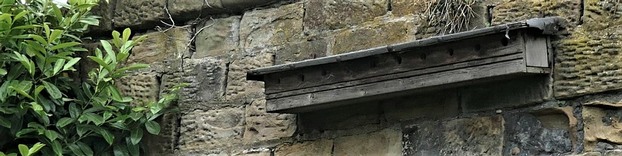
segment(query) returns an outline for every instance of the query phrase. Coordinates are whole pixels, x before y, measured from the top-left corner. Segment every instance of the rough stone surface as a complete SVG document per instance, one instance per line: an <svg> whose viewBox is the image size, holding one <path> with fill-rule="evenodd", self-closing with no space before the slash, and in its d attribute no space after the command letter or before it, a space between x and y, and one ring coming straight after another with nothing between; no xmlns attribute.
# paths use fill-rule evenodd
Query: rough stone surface
<svg viewBox="0 0 622 156"><path fill-rule="evenodd" d="M140 72L138 73L131 74L128 76L122 77L116 84L121 94L127 96L132 97L132 104L137 105L144 105L150 102L156 102L158 101L160 82L158 81L158 77L156 73L148 73Z"/></svg>
<svg viewBox="0 0 622 156"><path fill-rule="evenodd" d="M400 155L402 150L401 145L402 140L400 131L392 128L388 128L381 131L368 134L341 137L334 140L334 155L372 155L381 156L385 155L387 156Z"/></svg>
<svg viewBox="0 0 622 156"><path fill-rule="evenodd" d="M622 135L620 135L620 129L622 128L622 124L618 122L622 119L622 111L618 108L614 109L608 108L602 108L589 106L585 106L582 113L585 126L584 127L584 141L585 151L601 151L611 149L615 146L622 144Z"/></svg>
<svg viewBox="0 0 622 156"><path fill-rule="evenodd" d="M290 114L267 113L265 109L266 105L266 99L259 99L254 101L249 105L247 105L246 110L245 116L246 122L246 126L244 134L244 141L248 143L258 141L272 140L281 138L290 137L293 135L296 130L296 115Z"/></svg>
<svg viewBox="0 0 622 156"><path fill-rule="evenodd" d="M328 42L324 39L318 39L320 40L305 41L296 43L292 43L278 48L275 53L276 53L275 58L275 64L282 64L310 59L318 58L326 56Z"/></svg>
<svg viewBox="0 0 622 156"><path fill-rule="evenodd" d="M167 19L168 17L165 10L166 0L117 0L115 7L113 21L115 27L120 28L128 27L147 28L151 28L156 23L163 19Z"/></svg>
<svg viewBox="0 0 622 156"><path fill-rule="evenodd" d="M186 113L181 116L181 125L183 125L180 130L179 145L179 149L182 151L189 152L206 151L220 147L222 148L226 147L230 147L237 142L241 142L244 131L244 107L234 107L232 108L227 108L207 110L196 110Z"/></svg>
<svg viewBox="0 0 622 156"><path fill-rule="evenodd" d="M239 36L240 16L231 16L231 17L215 19L213 20L207 20L196 26L195 31L201 31L197 34L195 44L196 50L192 57L192 58L215 57L222 57L229 58L235 54L238 49L239 41Z"/></svg>
<svg viewBox="0 0 622 156"><path fill-rule="evenodd" d="M189 45L191 36L188 29L182 28L174 28L164 32L153 32L144 34L147 38L137 46L134 47L128 59L128 63L144 63L148 64L162 62L169 60L177 60L185 57L189 57Z"/></svg>
<svg viewBox="0 0 622 156"><path fill-rule="evenodd" d="M504 116L505 122L505 144L504 155L555 155L572 153L574 145L577 142L575 136L577 121L572 112L572 107L565 107L563 108L554 108L541 110L531 113L520 113L508 114Z"/></svg>
<svg viewBox="0 0 622 156"><path fill-rule="evenodd" d="M621 26L613 26L602 30L592 29L585 27L576 28L572 33L572 35L557 42L556 47L558 47L556 52L555 75L555 96L563 98L600 92L622 88L622 82L621 71L622 63L619 61L622 56L622 46L621 41L622 35Z"/></svg>
<svg viewBox="0 0 622 156"><path fill-rule="evenodd" d="M413 26L415 25L412 19L406 18L395 18L397 19L372 21L371 24L361 28L341 30L334 35L334 42L331 49L332 54L337 54L360 50L397 43L404 42L415 39L415 31Z"/></svg>
<svg viewBox="0 0 622 156"><path fill-rule="evenodd" d="M209 6L205 3L209 1L207 0L167 0L168 5L168 9L170 13L174 19L187 20L191 19L200 18L203 13L204 15L203 9L207 9L208 7Z"/></svg>
<svg viewBox="0 0 622 156"><path fill-rule="evenodd" d="M264 96L264 83L260 81L251 81L246 79L246 75L247 71L261 67L265 67L273 65L273 59L272 54L268 53L262 53L255 57L247 57L236 60L230 63L227 80L227 84L225 94L225 99L229 101L246 103L250 103L252 99L258 98Z"/></svg>
<svg viewBox="0 0 622 156"><path fill-rule="evenodd" d="M392 14L397 16L412 15L418 15L424 12L427 8L428 4L432 2L434 0L391 0Z"/></svg>
<svg viewBox="0 0 622 156"><path fill-rule="evenodd" d="M105 32L113 30L113 17L115 4L117 0L100 0L97 6L93 7L91 11L93 14L101 17L99 20L99 25L97 26L91 26L89 29L89 33L98 32Z"/></svg>
<svg viewBox="0 0 622 156"><path fill-rule="evenodd" d="M189 59L185 60L183 71L180 80L189 85L181 90L180 97L180 106L184 109L190 110L194 108L208 108L210 104L218 103L224 101L225 87L226 81L227 64L222 60L210 58L205 58L203 59ZM174 74L164 78L169 79L174 79L175 76L180 74Z"/></svg>
<svg viewBox="0 0 622 156"><path fill-rule="evenodd" d="M360 24L374 19L375 17L383 15L387 12L389 0L331 0L319 1L311 0L309 1L305 1L305 11L306 9L304 20L305 30L312 32L317 32L325 30L332 30Z"/></svg>
<svg viewBox="0 0 622 156"><path fill-rule="evenodd" d="M397 122L423 118L426 119L431 119L456 116L460 114L458 93L454 90L447 91L428 93L420 95L396 98L392 98L392 99L383 103L382 105L385 117L389 121L393 121Z"/></svg>
<svg viewBox="0 0 622 156"><path fill-rule="evenodd" d="M271 47L277 45L283 45L287 43L299 41L303 40L303 32L302 34L303 27L302 18L304 13L304 9L302 3L295 3L282 6L278 8L272 8L261 10L255 10L247 12L243 15L240 25L240 45L244 50L245 53L253 53L253 52L267 47Z"/></svg>
<svg viewBox="0 0 622 156"><path fill-rule="evenodd" d="M403 131L403 154L406 155L502 155L504 122L502 116L493 116L491 117L483 117L465 118L452 120L441 123L436 121L432 122L421 122L417 125L407 126Z"/></svg>
<svg viewBox="0 0 622 156"><path fill-rule="evenodd" d="M291 144L280 146L276 149L275 154L275 155L280 156L305 156L328 155L332 155L333 141L334 140L322 139L321 140L309 141L298 143Z"/></svg>
<svg viewBox="0 0 622 156"><path fill-rule="evenodd" d="M543 17L560 16L564 18L571 24L575 25L579 22L581 9L581 0L552 0L548 1L536 0L504 0L497 3L492 10L492 24L495 25L511 22L524 20L532 18Z"/></svg>

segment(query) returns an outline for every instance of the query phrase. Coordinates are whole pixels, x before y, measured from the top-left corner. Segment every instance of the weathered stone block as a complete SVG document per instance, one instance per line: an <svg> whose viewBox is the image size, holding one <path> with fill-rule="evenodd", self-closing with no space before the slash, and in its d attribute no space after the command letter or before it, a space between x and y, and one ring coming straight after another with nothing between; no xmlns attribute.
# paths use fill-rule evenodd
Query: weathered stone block
<svg viewBox="0 0 622 156"><path fill-rule="evenodd" d="M205 21L195 27L195 31L200 31L197 35L195 39L196 50L192 57L192 58L213 57L221 57L230 58L238 51L239 39L240 16L231 16L233 17L222 18L210 20Z"/></svg>
<svg viewBox="0 0 622 156"><path fill-rule="evenodd" d="M174 28L164 32L153 32L142 35L148 37L138 45L134 47L128 59L128 63L143 63L148 64L161 62L165 61L181 59L182 58L189 57L189 46L191 36L189 30L185 28Z"/></svg>
<svg viewBox="0 0 622 156"><path fill-rule="evenodd" d="M491 83L468 86L459 89L459 93L461 96L461 104L464 112L474 112L509 107L523 106L538 103L551 98L550 79L548 76L531 76L525 77L514 79L503 80Z"/></svg>
<svg viewBox="0 0 622 156"><path fill-rule="evenodd" d="M622 67L622 62L618 60L622 57L622 30L622 25L619 25L600 30L595 28L579 27L575 29L570 36L561 40L555 44L556 49L555 78L555 82L554 86L555 92L555 96L563 98L618 89L622 88L622 70L619 68Z"/></svg>
<svg viewBox="0 0 622 156"><path fill-rule="evenodd" d="M93 7L91 11L93 14L101 17L99 20L99 25L97 26L91 26L89 29L89 33L98 32L107 32L113 30L113 20L114 8L117 0L100 0L97 6Z"/></svg>
<svg viewBox="0 0 622 156"><path fill-rule="evenodd" d="M358 135L341 137L334 140L334 155L373 155L380 156L385 155L387 156L400 155L402 151L402 147L401 144L402 140L400 131L392 128L388 128L381 131L368 134L364 134Z"/></svg>
<svg viewBox="0 0 622 156"><path fill-rule="evenodd" d="M234 107L232 108L227 108L208 110L197 110L185 113L181 117L181 123L179 142L179 149L186 152L201 151L206 151L212 149L212 150L219 147L229 147L234 144L241 142L242 136L244 132L244 107Z"/></svg>
<svg viewBox="0 0 622 156"><path fill-rule="evenodd" d="M113 23L116 28L132 27L143 28L150 28L154 26L154 24L164 19L168 19L165 9L166 4L166 0L117 0L116 6L114 10L114 14Z"/></svg>
<svg viewBox="0 0 622 156"><path fill-rule="evenodd" d="M324 39L319 39L321 40L306 41L295 43L290 44L280 47L276 51L275 60L275 64L283 64L287 63L300 61L308 59L312 59L326 56L327 50L327 41Z"/></svg>
<svg viewBox="0 0 622 156"><path fill-rule="evenodd" d="M439 118L456 116L460 113L459 104L459 99L456 90L447 90L447 91L428 93L420 95L409 96L407 97L393 98L389 101L385 101L382 105L385 117L389 121L396 122L422 118L431 119L435 119Z"/></svg>
<svg viewBox="0 0 622 156"><path fill-rule="evenodd" d="M332 54L337 54L360 50L397 43L404 42L415 39L414 20L407 18L399 18L386 21L382 20L375 21L364 27L354 29L338 31L334 36L334 42L331 49Z"/></svg>
<svg viewBox="0 0 622 156"><path fill-rule="evenodd" d="M285 145L277 147L276 152L275 150L275 155L280 156L306 156L327 155L331 155L332 153L333 144L333 140L321 139L322 140L311 141L307 141L299 143Z"/></svg>
<svg viewBox="0 0 622 156"><path fill-rule="evenodd" d="M551 0L547 1L537 0L504 0L497 3L492 10L492 24L495 25L511 22L525 20L532 18L543 17L560 16L566 19L570 24L575 25L579 23L581 12L581 0Z"/></svg>
<svg viewBox="0 0 622 156"><path fill-rule="evenodd" d="M622 136L620 132L622 125L619 121L622 120L622 111L620 108L616 108L604 107L604 108L589 106L585 106L582 113L583 117L584 125L584 151L602 151L607 150L616 146L622 145Z"/></svg>
<svg viewBox="0 0 622 156"><path fill-rule="evenodd" d="M565 107L561 108L552 108L540 110L530 113L516 113L504 115L505 123L505 144L504 155L555 155L572 153L577 142L576 133L577 120L574 116L572 107Z"/></svg>
<svg viewBox="0 0 622 156"><path fill-rule="evenodd" d="M325 30L332 30L360 24L374 19L375 17L384 15L388 9L388 0L326 0L324 1L305 1L305 10L306 10L304 19L305 31L318 32Z"/></svg>
<svg viewBox="0 0 622 156"><path fill-rule="evenodd" d="M622 23L622 6L619 5L620 1L610 0L584 0L584 8L582 20L583 20L583 26L589 27L586 30L598 30L607 28L612 26L621 25Z"/></svg>
<svg viewBox="0 0 622 156"><path fill-rule="evenodd" d="M502 116L493 116L491 117L485 117L465 118L452 120L441 123L436 121L430 122L420 123L416 125L408 126L403 130L403 146L404 150L403 155L502 155L504 122Z"/></svg>
<svg viewBox="0 0 622 156"><path fill-rule="evenodd" d="M262 10L255 10L247 12L243 15L240 25L240 45L244 50L245 53L250 53L257 50L278 45L284 45L291 42L298 42L303 40L303 27L302 18L305 11L301 2L298 3L290 4L275 8L270 8Z"/></svg>
<svg viewBox="0 0 622 156"><path fill-rule="evenodd" d="M392 11L391 11L393 15L399 16L410 15L420 15L420 14L425 12L427 8L427 6L435 0L392 0L391 3Z"/></svg>
<svg viewBox="0 0 622 156"><path fill-rule="evenodd" d="M133 98L132 104L137 105L145 105L151 102L157 102L159 93L160 81L159 83L158 77L156 73L149 73L140 72L131 74L122 78L118 80L116 84L120 91L122 95L128 96Z"/></svg>
<svg viewBox="0 0 622 156"><path fill-rule="evenodd" d="M197 108L206 108L206 105L224 101L225 87L227 81L226 79L227 65L225 61L219 59L207 58L202 59L189 59L185 60L182 74L167 74L166 79L175 79L175 75L182 76L177 80L189 84L181 90L180 97L180 104L181 108L191 110Z"/></svg>
<svg viewBox="0 0 622 156"><path fill-rule="evenodd" d="M296 115L292 114L267 113L265 108L266 104L265 98L252 101L250 105L247 105L246 110L245 116L246 122L246 126L244 134L244 140L246 143L250 143L258 141L273 140L292 136L296 130Z"/></svg>
<svg viewBox="0 0 622 156"><path fill-rule="evenodd" d="M260 81L250 81L246 79L246 75L247 71L261 67L273 66L273 58L272 54L268 53L261 53L254 57L247 57L236 60L230 63L227 80L227 85L225 93L225 99L232 102L250 103L254 99L264 97L264 83Z"/></svg>
<svg viewBox="0 0 622 156"><path fill-rule="evenodd" d="M208 8L208 5L205 3L209 1L207 0L169 0L167 1L168 5L168 9L170 13L174 19L187 20L191 19L200 18L201 16L202 10Z"/></svg>

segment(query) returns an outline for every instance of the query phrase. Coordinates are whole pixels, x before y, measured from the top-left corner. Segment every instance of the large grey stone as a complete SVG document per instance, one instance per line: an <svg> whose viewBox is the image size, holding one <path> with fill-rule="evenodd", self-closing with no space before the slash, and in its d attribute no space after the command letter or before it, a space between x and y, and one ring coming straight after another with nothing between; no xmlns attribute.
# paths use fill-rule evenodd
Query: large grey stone
<svg viewBox="0 0 622 156"><path fill-rule="evenodd" d="M247 11L243 16L240 25L240 45L244 50L245 53L252 53L258 50L278 45L284 45L291 42L298 42L303 40L303 27L302 18L305 10L302 3L298 2L298 3L289 4L276 8L271 8L260 10Z"/></svg>
<svg viewBox="0 0 622 156"><path fill-rule="evenodd" d="M280 47L276 51L275 60L275 64L282 64L300 61L308 59L312 59L327 56L327 48L328 44L325 39L320 39L318 40L306 41L288 44Z"/></svg>
<svg viewBox="0 0 622 156"><path fill-rule="evenodd" d="M146 39L138 45L133 48L131 53L128 59L128 63L145 63L143 64L161 63L165 61L172 61L187 57L189 57L190 45L190 39L191 37L189 29L185 28L174 28L164 32L150 32L139 36L146 36ZM135 39L139 37L134 37Z"/></svg>
<svg viewBox="0 0 622 156"><path fill-rule="evenodd" d="M504 115L505 123L505 144L504 155L555 155L572 153L577 142L576 133L577 120L574 116L572 107L566 107L562 108L552 108L540 110L530 113L515 113Z"/></svg>
<svg viewBox="0 0 622 156"><path fill-rule="evenodd" d="M320 32L326 30L332 30L360 24L374 19L375 17L383 15L388 11L389 0L321 0L323 1L315 0L305 1L305 11L306 9L304 20L305 30L312 32Z"/></svg>
<svg viewBox="0 0 622 156"><path fill-rule="evenodd" d="M331 50L331 54L337 54L349 52L393 44L409 41L415 39L415 23L413 18L398 18L386 20L384 19L376 20L361 26L360 28L349 29L345 29L338 31L333 35L334 39Z"/></svg>
<svg viewBox="0 0 622 156"><path fill-rule="evenodd" d="M416 125L406 126L403 130L403 141L404 155L501 155L503 144L503 118L499 116L494 116L490 117L482 117L464 118L441 122L434 121L426 122L420 122Z"/></svg>
<svg viewBox="0 0 622 156"><path fill-rule="evenodd" d="M196 50L192 57L192 58L215 57L222 57L229 58L235 55L238 50L239 38L240 16L233 16L225 18L219 18L211 20L207 20L196 26L194 30L199 31L195 39Z"/></svg>
<svg viewBox="0 0 622 156"><path fill-rule="evenodd" d="M149 104L151 102L157 102L158 100L160 83L158 79L157 73L141 72L137 72L124 77L116 81L116 85L121 93L123 95L127 96L132 97L133 101L131 103L134 105L141 105L141 106Z"/></svg>
<svg viewBox="0 0 622 156"><path fill-rule="evenodd" d="M227 78L227 84L225 92L225 99L230 102L246 103L250 103L254 99L264 97L264 83L260 81L251 81L246 79L246 73L250 70L262 67L273 66L273 58L272 54L268 53L261 53L254 57L244 57L240 59L235 60L230 63Z"/></svg>
<svg viewBox="0 0 622 156"><path fill-rule="evenodd" d="M168 79L174 78L175 75L181 76L180 81L189 84L181 90L179 103L182 109L189 110L196 108L209 108L210 105L221 103L224 99L226 81L227 64L223 60L211 58L205 58L201 59L189 59L185 60L183 70L181 74L167 75L172 77L165 77Z"/></svg>
<svg viewBox="0 0 622 156"><path fill-rule="evenodd" d="M99 25L97 26L91 26L88 31L89 33L108 32L113 30L113 20L114 8L117 0L100 0L97 6L93 7L91 11L93 14L101 17L99 20Z"/></svg>
<svg viewBox="0 0 622 156"><path fill-rule="evenodd" d="M402 139L400 131L393 128L388 128L381 131L368 134L364 134L349 136L342 137L334 139L334 155L362 155L389 156L400 155L402 151L402 147L401 145Z"/></svg>

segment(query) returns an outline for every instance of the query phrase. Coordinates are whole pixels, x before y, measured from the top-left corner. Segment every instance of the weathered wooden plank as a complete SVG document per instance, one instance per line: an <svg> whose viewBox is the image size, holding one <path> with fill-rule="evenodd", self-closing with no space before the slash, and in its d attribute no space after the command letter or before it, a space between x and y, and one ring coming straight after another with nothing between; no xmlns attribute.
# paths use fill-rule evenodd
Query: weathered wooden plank
<svg viewBox="0 0 622 156"><path fill-rule="evenodd" d="M547 37L545 36L534 34L530 35L526 34L524 35L525 45L525 54L526 62L527 66L540 67L549 67L548 48Z"/></svg>
<svg viewBox="0 0 622 156"><path fill-rule="evenodd" d="M517 74L528 74L524 60L516 60L512 61L502 62L479 66L472 68L466 68L422 75L418 76L403 78L341 88L310 93L273 99L268 99L267 110L271 112L277 112L281 111L294 112L308 111L323 107L329 107L326 104L330 103L330 107L340 104L344 104L380 98L386 98L404 94L419 89L432 87L442 85L446 87L452 85L459 85L468 84L469 82L487 78Z"/></svg>
<svg viewBox="0 0 622 156"><path fill-rule="evenodd" d="M508 55L490 58L465 62L462 62L440 66L405 72L389 74L361 79L354 81L350 81L338 83L307 88L303 88L291 91L267 94L267 99L277 98L295 95L302 94L310 92L315 92L334 89L377 82L380 81L386 81L400 78L416 76L432 73L441 72L452 70L456 70L466 68L489 64L522 59L524 54L519 51L521 49L516 49L516 53Z"/></svg>
<svg viewBox="0 0 622 156"><path fill-rule="evenodd" d="M406 49L402 52L394 54L385 54L367 57L354 60L326 65L316 66L312 68L303 68L295 70L270 74L266 75L266 94L270 94L325 85L330 85L338 83L352 81L394 73L406 72L416 70L475 60L507 55L517 52L524 52L524 45L522 37L517 31L509 32L510 40L505 39L505 34L499 34L474 38L463 41L459 41L448 43L444 45L438 45L427 47L420 47L413 49Z"/></svg>

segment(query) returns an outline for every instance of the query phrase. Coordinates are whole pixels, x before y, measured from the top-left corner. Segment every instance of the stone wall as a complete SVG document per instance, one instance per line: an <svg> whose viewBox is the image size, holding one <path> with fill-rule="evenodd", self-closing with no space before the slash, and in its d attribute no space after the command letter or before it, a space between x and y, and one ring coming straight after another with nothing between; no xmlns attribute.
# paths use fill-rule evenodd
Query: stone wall
<svg viewBox="0 0 622 156"><path fill-rule="evenodd" d="M246 80L246 71L253 69L354 51L438 35L439 26L428 22L434 15L425 14L429 4L437 0L290 0L242 11L225 13L210 10L211 0L102 0L95 12L103 17L101 26L91 30L90 35L97 38L107 38L110 30L132 27L137 36L148 36L147 40L133 50L128 62L151 63L151 68L137 72L119 82L123 92L143 101L156 99L169 88L180 83L191 84L182 90L177 106L182 111L162 117L163 134L147 138L151 155L250 155L255 156L290 155L620 155L622 151L622 136L620 132L622 116L622 91L622 72L622 4L617 0L476 0L471 7L476 16L472 17L470 28L478 28L537 17L560 16L568 20L567 34L553 37L555 51L554 72L551 76L502 81L421 94L384 101L378 101L301 114L266 113L262 82Z"/></svg>

